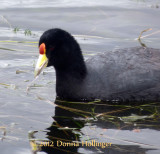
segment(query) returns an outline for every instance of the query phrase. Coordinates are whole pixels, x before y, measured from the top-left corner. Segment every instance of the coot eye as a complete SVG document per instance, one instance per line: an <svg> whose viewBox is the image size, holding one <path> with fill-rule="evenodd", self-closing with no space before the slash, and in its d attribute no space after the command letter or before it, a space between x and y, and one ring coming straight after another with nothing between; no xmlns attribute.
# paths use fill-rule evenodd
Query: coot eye
<svg viewBox="0 0 160 154"><path fill-rule="evenodd" d="M52 51L53 51L55 47L53 46L49 46L49 50Z"/></svg>

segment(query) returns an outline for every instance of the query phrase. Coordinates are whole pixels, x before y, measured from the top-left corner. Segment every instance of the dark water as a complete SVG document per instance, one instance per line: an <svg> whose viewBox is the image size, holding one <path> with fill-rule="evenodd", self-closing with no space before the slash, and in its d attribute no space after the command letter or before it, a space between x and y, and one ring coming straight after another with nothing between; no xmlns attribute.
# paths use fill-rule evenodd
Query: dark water
<svg viewBox="0 0 160 154"><path fill-rule="evenodd" d="M0 137L1 141L0 146L0 153L5 154L27 154L41 150L50 153L67 153L67 151L74 153L102 153L119 154L123 153L152 154L160 154L160 108L159 103L153 102L145 104L128 104L127 106L123 104L108 104L97 101L90 104L65 102L55 101L55 73L53 68L47 68L35 83L30 88L27 95L26 88L34 78L34 68L38 55L38 41L41 34L46 30L50 28L57 27L67 30L74 35L80 44L85 58L87 58L97 53L118 48L140 46L140 44L136 39L144 29L152 28L152 31L145 32L143 35L150 35L141 40L148 47L160 48L159 40L160 22L160 1L141 0L126 0L122 1L110 0L90 0L86 1L58 0L53 2L38 0L20 0L16 1L10 0L2 0L0 7ZM87 141L87 143L94 141L98 143L112 143L111 146L106 147L81 144ZM70 147L60 146L62 141L68 143L76 140L77 146L68 146ZM57 141L59 139L59 147L56 147ZM45 152L36 152L40 154Z"/></svg>

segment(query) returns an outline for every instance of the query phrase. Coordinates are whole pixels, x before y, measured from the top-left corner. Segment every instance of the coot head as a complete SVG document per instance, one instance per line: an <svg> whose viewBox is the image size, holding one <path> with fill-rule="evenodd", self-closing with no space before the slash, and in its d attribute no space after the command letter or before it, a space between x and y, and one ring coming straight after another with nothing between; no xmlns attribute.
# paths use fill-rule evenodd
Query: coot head
<svg viewBox="0 0 160 154"><path fill-rule="evenodd" d="M74 74L78 75L81 79L82 78L84 77L86 73L86 69L84 61L81 50L79 45L72 35L71 35L67 32L61 29L55 28L56 29L51 29L44 32L39 41L39 53L40 53L38 61L36 67L35 72L35 76L39 75L40 73L45 67L54 66L56 72L60 72Z"/></svg>

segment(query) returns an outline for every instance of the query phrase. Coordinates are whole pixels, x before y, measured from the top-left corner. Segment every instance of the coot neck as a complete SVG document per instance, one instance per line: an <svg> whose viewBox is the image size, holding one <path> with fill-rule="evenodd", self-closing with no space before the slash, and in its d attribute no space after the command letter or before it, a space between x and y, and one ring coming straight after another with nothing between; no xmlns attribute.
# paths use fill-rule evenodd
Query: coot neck
<svg viewBox="0 0 160 154"><path fill-rule="evenodd" d="M82 82L85 78L87 74L87 69L84 61L82 57L81 61L79 58L79 60L75 62L76 61L70 61L69 65L67 67L67 62L66 65L64 68L55 68L56 72L56 80L61 82L63 81L68 82L66 81L70 82L68 81L72 82L72 80L79 82Z"/></svg>
<svg viewBox="0 0 160 154"><path fill-rule="evenodd" d="M87 75L87 71L84 61L82 61L84 62L80 64L82 65L70 65L73 67L69 67L67 68L62 70L60 69L55 69L56 71L56 90L57 96L61 97L62 98L66 98L71 97L74 92L79 91L80 87L83 85L83 81L84 81Z"/></svg>

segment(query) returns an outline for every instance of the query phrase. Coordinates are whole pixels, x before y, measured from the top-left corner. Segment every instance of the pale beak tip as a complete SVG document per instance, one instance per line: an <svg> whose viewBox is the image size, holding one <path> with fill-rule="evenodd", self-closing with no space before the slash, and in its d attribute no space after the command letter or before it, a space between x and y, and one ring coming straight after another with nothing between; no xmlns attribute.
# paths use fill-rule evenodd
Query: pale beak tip
<svg viewBox="0 0 160 154"><path fill-rule="evenodd" d="M34 78L35 78L41 73L42 69L43 68L36 67L34 73Z"/></svg>

